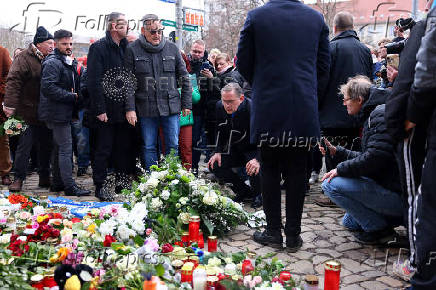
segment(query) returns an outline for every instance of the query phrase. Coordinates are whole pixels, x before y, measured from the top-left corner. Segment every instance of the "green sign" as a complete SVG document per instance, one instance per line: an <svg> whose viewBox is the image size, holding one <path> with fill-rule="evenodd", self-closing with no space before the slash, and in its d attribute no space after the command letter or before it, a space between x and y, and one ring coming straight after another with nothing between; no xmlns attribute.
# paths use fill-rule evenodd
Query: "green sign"
<svg viewBox="0 0 436 290"><path fill-rule="evenodd" d="M161 22L162 25L165 26L176 27L176 22L174 21L162 19Z"/></svg>
<svg viewBox="0 0 436 290"><path fill-rule="evenodd" d="M183 30L188 31L198 31L198 26L183 24Z"/></svg>

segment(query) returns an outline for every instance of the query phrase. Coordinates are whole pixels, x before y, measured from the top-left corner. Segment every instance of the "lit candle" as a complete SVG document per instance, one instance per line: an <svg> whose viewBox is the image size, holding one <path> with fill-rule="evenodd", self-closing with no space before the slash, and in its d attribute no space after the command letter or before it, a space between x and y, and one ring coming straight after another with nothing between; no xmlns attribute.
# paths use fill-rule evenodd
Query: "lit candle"
<svg viewBox="0 0 436 290"><path fill-rule="evenodd" d="M217 250L217 237L215 236L209 236L208 239L208 251L211 252L216 252Z"/></svg>
<svg viewBox="0 0 436 290"><path fill-rule="evenodd" d="M193 275L193 270L194 264L190 262L186 262L182 267L181 272L181 281L182 283L186 282L188 283L192 283Z"/></svg>
<svg viewBox="0 0 436 290"><path fill-rule="evenodd" d="M193 273L193 290L205 290L207 283L207 274L204 268L200 266L196 268Z"/></svg>
<svg viewBox="0 0 436 290"><path fill-rule="evenodd" d="M191 218L190 216L189 227L189 238L191 242L197 242L199 237L200 223L200 217L198 216L192 216Z"/></svg>
<svg viewBox="0 0 436 290"><path fill-rule="evenodd" d="M182 242L184 247L186 247L190 246L190 237L188 232L183 232L182 235Z"/></svg>
<svg viewBox="0 0 436 290"><path fill-rule="evenodd" d="M325 268L324 289L327 290L339 290L340 281L340 277L341 265L338 261L334 260L330 260L325 263Z"/></svg>

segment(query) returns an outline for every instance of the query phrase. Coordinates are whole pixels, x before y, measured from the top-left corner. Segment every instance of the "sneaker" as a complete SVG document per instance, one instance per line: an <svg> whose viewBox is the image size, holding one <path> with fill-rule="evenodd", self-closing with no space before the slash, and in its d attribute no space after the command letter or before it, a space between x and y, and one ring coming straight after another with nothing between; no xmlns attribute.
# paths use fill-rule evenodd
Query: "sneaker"
<svg viewBox="0 0 436 290"><path fill-rule="evenodd" d="M286 237L286 251L291 253L295 253L296 252L302 247L303 241L300 235L296 236L298 237Z"/></svg>
<svg viewBox="0 0 436 290"><path fill-rule="evenodd" d="M377 245L375 244L383 245L387 245L391 242L396 241L398 235L393 228L387 228L385 229L376 231L368 232L353 232L353 235L357 238L360 243L367 245Z"/></svg>
<svg viewBox="0 0 436 290"><path fill-rule="evenodd" d="M75 184L73 186L65 189L64 191L66 196L77 196L77 197L90 195L91 191L89 190L84 189L80 187Z"/></svg>
<svg viewBox="0 0 436 290"><path fill-rule="evenodd" d="M269 246L275 248L282 249L283 247L283 238L280 232L281 231L275 232L271 232L267 230L262 231L264 232L257 231L254 233L253 238L254 241L265 246Z"/></svg>
<svg viewBox="0 0 436 290"><path fill-rule="evenodd" d="M338 205L337 205L327 197L320 197L322 198L315 199L314 202L319 206L323 207L327 207L338 208Z"/></svg>
<svg viewBox="0 0 436 290"><path fill-rule="evenodd" d="M314 171L311 173L311 177L309 179L309 184L313 185L314 184L318 182L319 182L319 173L318 173Z"/></svg>

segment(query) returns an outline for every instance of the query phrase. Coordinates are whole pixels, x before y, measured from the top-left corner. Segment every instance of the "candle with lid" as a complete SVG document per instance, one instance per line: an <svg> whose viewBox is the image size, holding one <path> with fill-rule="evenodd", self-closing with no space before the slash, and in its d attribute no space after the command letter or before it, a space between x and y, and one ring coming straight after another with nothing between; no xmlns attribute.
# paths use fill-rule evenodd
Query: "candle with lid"
<svg viewBox="0 0 436 290"><path fill-rule="evenodd" d="M325 263L325 270L324 285L324 289L327 290L339 290L340 280L340 276L341 266L340 262L339 262L335 260L330 260L326 262Z"/></svg>
<svg viewBox="0 0 436 290"><path fill-rule="evenodd" d="M217 237L215 236L209 236L208 239L208 251L211 252L216 252L217 250Z"/></svg>
<svg viewBox="0 0 436 290"><path fill-rule="evenodd" d="M206 288L207 282L207 275L206 271L203 266L198 266L193 272L193 290L203 290Z"/></svg>
<svg viewBox="0 0 436 290"><path fill-rule="evenodd" d="M318 277L314 275L306 275L305 277L305 281L304 290L318 290Z"/></svg>
<svg viewBox="0 0 436 290"><path fill-rule="evenodd" d="M182 235L182 239L181 237L183 245L185 247L191 246L190 245L190 236L188 232L183 232Z"/></svg>
<svg viewBox="0 0 436 290"><path fill-rule="evenodd" d="M200 226L200 217L198 216L191 216L189 222L189 238L191 242L198 242Z"/></svg>
<svg viewBox="0 0 436 290"><path fill-rule="evenodd" d="M194 264L190 262L188 262L184 264L181 269L181 280L182 284L184 282L192 283L193 276L193 272Z"/></svg>

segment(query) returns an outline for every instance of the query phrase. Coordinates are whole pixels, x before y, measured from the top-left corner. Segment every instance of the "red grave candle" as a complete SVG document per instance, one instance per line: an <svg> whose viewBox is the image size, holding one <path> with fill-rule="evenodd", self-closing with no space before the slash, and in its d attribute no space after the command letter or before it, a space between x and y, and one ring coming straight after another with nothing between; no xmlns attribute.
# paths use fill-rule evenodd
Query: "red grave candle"
<svg viewBox="0 0 436 290"><path fill-rule="evenodd" d="M205 248L204 247L204 238L203 233L200 229L199 234L198 243L198 247L201 249Z"/></svg>
<svg viewBox="0 0 436 290"><path fill-rule="evenodd" d="M216 252L217 250L217 237L215 236L209 236L208 239L208 251L211 252Z"/></svg>
<svg viewBox="0 0 436 290"><path fill-rule="evenodd" d="M324 285L324 289L327 290L339 290L340 282L340 277L341 265L338 261L334 260L330 260L325 263L325 270Z"/></svg>
<svg viewBox="0 0 436 290"><path fill-rule="evenodd" d="M184 247L186 247L190 246L190 237L188 232L183 232L182 235L182 242Z"/></svg>
<svg viewBox="0 0 436 290"><path fill-rule="evenodd" d="M200 223L200 217L198 216L192 216L191 218L190 216L189 227L189 238L191 242L197 242L199 237Z"/></svg>

